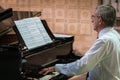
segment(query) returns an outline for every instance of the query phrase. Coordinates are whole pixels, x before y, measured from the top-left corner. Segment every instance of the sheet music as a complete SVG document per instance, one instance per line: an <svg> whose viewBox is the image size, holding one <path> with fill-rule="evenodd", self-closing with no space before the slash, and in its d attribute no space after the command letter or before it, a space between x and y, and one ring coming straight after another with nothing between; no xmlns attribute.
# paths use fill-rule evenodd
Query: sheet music
<svg viewBox="0 0 120 80"><path fill-rule="evenodd" d="M15 23L17 27L17 28L21 35L28 49L30 49L40 46L44 45L48 43L51 43L52 41L52 40L45 29L39 17L35 17L31 18L27 18L20 20L15 21Z"/></svg>

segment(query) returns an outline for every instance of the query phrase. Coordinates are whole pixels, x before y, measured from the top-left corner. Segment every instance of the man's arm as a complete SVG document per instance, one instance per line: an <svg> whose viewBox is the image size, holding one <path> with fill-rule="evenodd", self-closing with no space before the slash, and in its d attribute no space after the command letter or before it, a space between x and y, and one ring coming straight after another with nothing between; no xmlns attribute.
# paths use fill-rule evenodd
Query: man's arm
<svg viewBox="0 0 120 80"><path fill-rule="evenodd" d="M98 65L99 62L103 60L104 56L106 53L106 43L102 40L98 39L88 51L82 58L74 62L66 64L56 64L55 67L55 71L59 72L68 76L71 76L81 74L87 72L91 70Z"/></svg>

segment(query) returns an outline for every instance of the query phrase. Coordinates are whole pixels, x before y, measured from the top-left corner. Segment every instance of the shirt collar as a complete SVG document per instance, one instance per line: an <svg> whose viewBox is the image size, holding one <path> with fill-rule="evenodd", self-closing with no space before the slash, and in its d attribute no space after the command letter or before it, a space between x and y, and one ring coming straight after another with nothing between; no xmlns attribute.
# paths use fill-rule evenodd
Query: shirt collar
<svg viewBox="0 0 120 80"><path fill-rule="evenodd" d="M111 30L113 27L107 27L103 29L99 32L99 33L98 37L100 37Z"/></svg>

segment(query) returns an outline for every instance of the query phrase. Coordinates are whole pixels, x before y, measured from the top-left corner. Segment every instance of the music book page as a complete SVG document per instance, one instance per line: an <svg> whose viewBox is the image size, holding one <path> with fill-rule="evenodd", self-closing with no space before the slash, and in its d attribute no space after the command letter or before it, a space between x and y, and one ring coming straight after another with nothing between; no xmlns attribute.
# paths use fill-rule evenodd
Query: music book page
<svg viewBox="0 0 120 80"><path fill-rule="evenodd" d="M52 42L52 40L48 34L41 21L39 17L35 17L31 18L27 18L20 20L14 21L16 25L18 30L22 37L28 49L36 48L36 47L44 45Z"/></svg>

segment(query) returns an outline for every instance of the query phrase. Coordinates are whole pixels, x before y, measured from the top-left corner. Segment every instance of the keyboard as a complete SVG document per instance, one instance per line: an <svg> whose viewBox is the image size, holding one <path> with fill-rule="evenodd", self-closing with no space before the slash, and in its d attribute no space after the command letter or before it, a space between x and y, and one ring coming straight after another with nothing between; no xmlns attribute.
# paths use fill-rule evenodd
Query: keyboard
<svg viewBox="0 0 120 80"><path fill-rule="evenodd" d="M41 80L52 80L52 78L57 76L58 75L60 74L58 72L55 72L48 74L38 79Z"/></svg>

